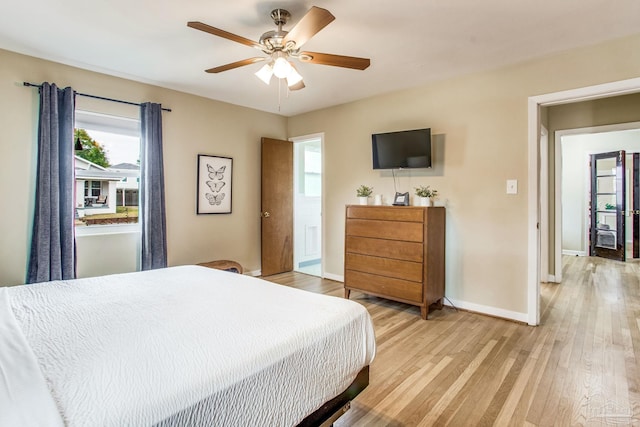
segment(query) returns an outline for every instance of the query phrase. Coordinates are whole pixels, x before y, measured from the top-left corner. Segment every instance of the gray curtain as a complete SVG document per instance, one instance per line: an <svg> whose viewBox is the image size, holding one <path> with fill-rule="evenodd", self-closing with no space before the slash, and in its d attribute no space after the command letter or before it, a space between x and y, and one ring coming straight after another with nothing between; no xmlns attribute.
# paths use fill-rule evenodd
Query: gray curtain
<svg viewBox="0 0 640 427"><path fill-rule="evenodd" d="M163 155L162 146L162 115L161 104L147 103L141 104L141 169L140 196L141 210L140 217L142 232L142 253L141 266L142 270L146 270L167 267L166 221L164 187Z"/></svg>
<svg viewBox="0 0 640 427"><path fill-rule="evenodd" d="M73 149L75 93L70 87L58 89L56 85L44 82L40 89L40 98L35 209L31 247L27 277L27 283L32 283L75 278L74 203L74 153Z"/></svg>

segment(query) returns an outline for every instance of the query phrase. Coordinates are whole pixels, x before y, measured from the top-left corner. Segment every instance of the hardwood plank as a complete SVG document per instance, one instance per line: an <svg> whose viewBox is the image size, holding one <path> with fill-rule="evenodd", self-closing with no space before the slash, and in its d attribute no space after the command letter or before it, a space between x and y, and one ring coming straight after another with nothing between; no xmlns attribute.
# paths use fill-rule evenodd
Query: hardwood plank
<svg viewBox="0 0 640 427"><path fill-rule="evenodd" d="M398 302L357 293L351 299L367 307L375 326L377 342L377 355L371 366L371 384L352 402L352 408L335 423L336 427L358 426L475 425L515 426L568 425L606 426L613 425L640 425L640 262L625 263L590 257L564 257L563 262L563 284L541 284L541 326L533 327L445 307L430 314L429 323L420 320L418 308ZM297 273L286 273L266 279L285 285L336 296L341 296L342 284Z"/></svg>
<svg viewBox="0 0 640 427"><path fill-rule="evenodd" d="M466 383L465 388L441 415L438 421L451 420L452 425L462 425L471 417L478 413L486 413L490 404L496 402L494 397L513 366L515 359L509 356L519 336L511 334L509 330L504 333L498 331L501 336L496 336L498 343L487 357L486 362L481 365L471 379ZM515 328L516 324L510 327Z"/></svg>
<svg viewBox="0 0 640 427"><path fill-rule="evenodd" d="M425 417L419 422L418 426L432 426L450 403L455 399L457 399L459 394L463 389L465 385L479 368L497 343L495 340L491 340L483 346L479 353L473 358L454 382L448 389L449 392L442 395L442 396Z"/></svg>
<svg viewBox="0 0 640 427"><path fill-rule="evenodd" d="M508 414L506 418L510 420L510 414L507 403L509 398L512 393L517 378L523 374L523 369L529 353L523 350L521 350L517 357L510 363L510 367L508 372L502 380L499 389L491 396L492 400L488 406L479 423L481 425L502 425L498 420L502 410L504 407L504 413ZM513 393L513 396L517 396L517 393Z"/></svg>

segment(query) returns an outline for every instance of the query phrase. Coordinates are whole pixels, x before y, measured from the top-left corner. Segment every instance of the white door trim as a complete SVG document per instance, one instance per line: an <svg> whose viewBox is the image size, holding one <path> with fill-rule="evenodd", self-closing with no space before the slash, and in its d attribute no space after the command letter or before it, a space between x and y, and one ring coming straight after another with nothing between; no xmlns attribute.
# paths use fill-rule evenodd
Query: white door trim
<svg viewBox="0 0 640 427"><path fill-rule="evenodd" d="M540 237L540 275L542 282L546 282L550 281L549 275L550 275L548 258L549 256L549 225L548 214L549 210L548 195L548 190L549 186L548 179L549 160L548 139L548 132L546 128L541 125L539 142L540 146Z"/></svg>
<svg viewBox="0 0 640 427"><path fill-rule="evenodd" d="M555 226L554 243L554 274L556 283L562 283L562 220L563 216L562 203L562 156L561 137L558 132L555 132L554 139L555 157L555 180L554 193L555 199L554 222Z"/></svg>
<svg viewBox="0 0 640 427"><path fill-rule="evenodd" d="M640 78L635 78L615 82L558 92L528 97L528 197L527 248L528 259L527 268L527 321L529 325L538 325L540 320L540 282L539 278L540 266L540 237L539 228L540 188L539 184L540 178L539 140L540 130L540 106L547 106L584 101L594 99L640 92Z"/></svg>

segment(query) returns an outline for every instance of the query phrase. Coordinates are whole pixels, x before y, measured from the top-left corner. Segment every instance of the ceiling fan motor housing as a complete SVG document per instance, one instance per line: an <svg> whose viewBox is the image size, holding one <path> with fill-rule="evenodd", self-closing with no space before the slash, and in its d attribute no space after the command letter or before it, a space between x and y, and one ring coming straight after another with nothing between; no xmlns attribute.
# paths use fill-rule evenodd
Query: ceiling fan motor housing
<svg viewBox="0 0 640 427"><path fill-rule="evenodd" d="M289 31L282 30L282 26L287 23L291 16L287 10L281 9L274 9L270 15L274 22L278 27L279 29L265 32L260 38L258 42L266 48L265 53L269 54L278 51L286 50L283 41Z"/></svg>
<svg viewBox="0 0 640 427"><path fill-rule="evenodd" d="M278 30L276 31L270 31L266 32L260 37L259 42L262 45L267 49L267 53L284 49L283 40L288 33L287 31Z"/></svg>

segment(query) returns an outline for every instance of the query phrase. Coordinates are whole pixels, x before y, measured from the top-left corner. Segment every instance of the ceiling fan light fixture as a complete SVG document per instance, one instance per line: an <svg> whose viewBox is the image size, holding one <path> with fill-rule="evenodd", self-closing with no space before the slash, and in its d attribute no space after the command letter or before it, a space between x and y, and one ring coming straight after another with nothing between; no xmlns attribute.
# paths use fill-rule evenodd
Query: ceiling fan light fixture
<svg viewBox="0 0 640 427"><path fill-rule="evenodd" d="M284 55L277 55L273 65L273 74L277 77L282 79L287 77L290 73L292 69L292 65L289 62Z"/></svg>
<svg viewBox="0 0 640 427"><path fill-rule="evenodd" d="M294 86L298 83L302 81L302 77L292 65L290 72L287 76L286 75L287 85L290 87Z"/></svg>
<svg viewBox="0 0 640 427"><path fill-rule="evenodd" d="M271 79L273 74L273 69L271 65L272 64L266 64L258 70L255 74L256 76L266 84L269 85Z"/></svg>

